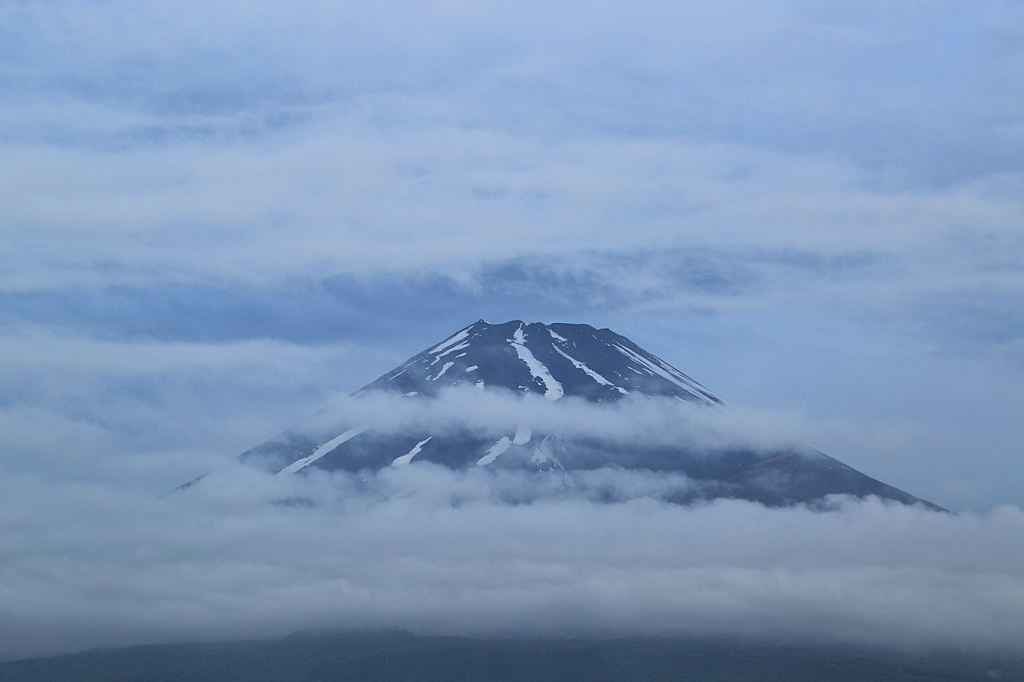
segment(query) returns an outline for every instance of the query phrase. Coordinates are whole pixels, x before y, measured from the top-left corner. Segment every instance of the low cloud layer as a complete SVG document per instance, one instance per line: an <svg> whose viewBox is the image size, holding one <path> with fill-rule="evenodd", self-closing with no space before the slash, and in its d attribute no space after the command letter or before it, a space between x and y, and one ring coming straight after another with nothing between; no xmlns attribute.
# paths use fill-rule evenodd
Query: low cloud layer
<svg viewBox="0 0 1024 682"><path fill-rule="evenodd" d="M470 384L445 389L433 399L405 398L392 393L371 391L338 398L310 419L295 427L296 431L314 436L333 436L349 428L370 428L378 432L438 433L445 430L466 428L484 432L512 433L522 426L542 434L555 434L569 438L594 438L613 442L652 445L687 445L708 449L735 446L747 446L764 450L795 445L793 423L776 422L778 415L761 414L756 411L683 402L679 399L631 395L615 402L598 404L570 396L553 402L538 394L523 394L497 389L480 391Z"/></svg>
<svg viewBox="0 0 1024 682"><path fill-rule="evenodd" d="M748 502L724 501L688 508L661 503L651 497L675 482L648 473L596 472L575 493L555 484L529 504L508 504L502 494L524 484L520 474L458 473L422 464L367 477L330 474L277 479L243 468L214 475L192 490L160 500L106 485L58 484L18 474L0 477L4 505L0 521L0 656L11 657L129 643L278 636L302 629L399 627L418 632L499 635L727 634L787 641L839 642L913 648L952 647L980 651L1013 651L1024 637L1024 550L1015 539L1024 535L1024 513L1015 507L958 516L869 501L840 500L840 511L819 514L802 508L768 509ZM597 503L590 492L602 486L615 486L624 502Z"/></svg>

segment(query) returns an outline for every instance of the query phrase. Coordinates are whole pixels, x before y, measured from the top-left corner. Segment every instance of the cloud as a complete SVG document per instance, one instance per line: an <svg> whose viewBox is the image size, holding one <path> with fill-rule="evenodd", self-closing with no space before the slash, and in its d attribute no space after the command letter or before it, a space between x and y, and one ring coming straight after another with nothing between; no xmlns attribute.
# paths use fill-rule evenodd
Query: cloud
<svg viewBox="0 0 1024 682"><path fill-rule="evenodd" d="M809 6L730 2L711 8L643 3L598 11L578 3L529 11L502 2L483 13L453 2L435 9L405 4L397 11L309 3L293 8L218 2L168 9L155 4L115 2L86 7L69 2L9 9L7 84L17 94L0 106L7 159L0 183L10 235L0 250L0 289L21 291L82 286L265 283L291 277L419 270L472 273L481 263L559 255L574 260L582 249L617 252L651 248L710 246L803 251L828 257L867 251L946 277L963 252L948 236L958 230L976 245L984 234L1017 235L1021 174L1014 62L1018 52L1002 27L1013 24L1020 7L1004 1L971 13L950 2L934 9L865 7L849 14ZM995 245L970 261L1020 254L1018 243L1008 255ZM744 283L711 278L728 289Z"/></svg>
<svg viewBox="0 0 1024 682"><path fill-rule="evenodd" d="M459 473L421 465L361 477L334 474L276 479L248 470L226 472L181 495L159 500L120 488L4 475L3 561L0 565L2 657L132 643L283 635L302 628L398 626L419 632L488 635L728 634L788 641L840 642L895 647L1014 651L1024 632L1024 602L1019 588L1024 557L1012 539L1024 532L1024 516L1016 507L956 516L868 501L844 501L840 511L824 514L801 509L769 509L736 500L683 509L648 497L672 482L651 475L598 472L582 492L556 486L529 504L507 504L499 496L524 486L517 474ZM596 503L588 491L616 485L622 502ZM301 497L314 504L281 503Z"/></svg>
<svg viewBox="0 0 1024 682"><path fill-rule="evenodd" d="M297 432L317 436L330 432L331 436L347 428L364 426L383 433L398 433L469 428L486 432L512 433L521 425L538 433L557 434L566 438L592 438L622 443L657 445L689 445L701 449L747 446L768 449L793 445L793 435L786 430L791 424L775 422L774 415L759 415L739 409L725 408L709 409L671 399L631 396L609 404L597 404L575 398L563 398L554 403L539 395L497 390L480 392L471 384L444 389L436 399L407 399L389 393L359 392L356 397L339 397L311 418L296 427Z"/></svg>
<svg viewBox="0 0 1024 682"><path fill-rule="evenodd" d="M854 9L803 2L634 3L606 8L576 1L523 10L521 3L277 4L221 0L203 3L22 3L1 7L0 198L0 428L4 433L1 608L12 653L240 631L271 635L314 624L400 624L437 632L545 623L625 630L692 623L701 631L750 631L915 643L1020 641L1019 560L1006 540L1020 535L1019 507L1022 328L1022 154L1020 3L860 3ZM457 511L440 492L340 508L336 491L319 494L317 508L267 507L243 485L208 494L194 509L150 498L282 429L477 317L583 322L615 328L709 385L759 434L792 434L869 473L950 506L993 510L946 519L865 502L828 517L726 502L684 513L641 498L652 481L619 481L630 501L610 507L558 496L512 509L472 493ZM480 486L442 473L417 482L433 491ZM626 409L608 425L648 424L653 417ZM276 483L243 477L258 492Z"/></svg>
<svg viewBox="0 0 1024 682"><path fill-rule="evenodd" d="M352 377L362 363L387 366L394 360L385 352L338 343L313 347L257 339L230 343L155 342L151 339L119 340L83 336L66 330L32 326L0 333L0 426L5 434L3 455L12 469L62 480L117 480L129 485L140 485L155 494L214 467L318 409L334 395L351 389L336 377Z"/></svg>
<svg viewBox="0 0 1024 682"><path fill-rule="evenodd" d="M12 234L3 254L11 266L0 285L6 291L45 290L66 286L213 285L263 284L293 277L327 278L339 274L439 272L465 278L483 263L576 255L582 252L641 253L645 250L688 249L696 256L802 252L826 261L868 253L891 261L924 285L941 274L947 287L977 276L998 259L1015 271L1006 251L1019 252L1015 218L1021 206L1016 193L994 193L983 185L942 192L879 193L863 188L865 175L842 161L687 138L574 140L461 129L380 130L365 124L328 123L276 144L188 146L105 155L31 147L11 149L11 163L0 177L0 190L8 200ZM968 261L942 261L954 251Z"/></svg>

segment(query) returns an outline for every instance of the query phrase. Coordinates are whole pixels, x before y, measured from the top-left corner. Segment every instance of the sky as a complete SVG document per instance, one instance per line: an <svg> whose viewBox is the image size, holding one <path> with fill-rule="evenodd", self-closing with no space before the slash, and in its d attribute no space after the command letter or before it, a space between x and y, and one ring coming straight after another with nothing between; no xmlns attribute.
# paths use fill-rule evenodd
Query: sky
<svg viewBox="0 0 1024 682"><path fill-rule="evenodd" d="M1024 502L1024 108L1024 8L1017 2L715 2L546 3L112 2L9 2L0 6L0 467L10 555L8 579L29 594L36 558L63 556L59 539L83 517L116 525L126 507L155 522L160 513L147 501L290 426L477 319L585 323L614 329L703 383L725 401L868 474L961 514L961 521L912 520L961 540L978 523L978 553L1006 558L1005 572L978 569L987 576L1020 577L1006 545ZM850 522L874 539L886 508L854 506ZM21 623L40 613L38 635L69 615L37 606L12 608ZM138 575L152 577L175 538L163 534ZM933 568L949 587L968 570L944 555ZM1019 634L1020 610L1008 609L994 640ZM211 549L198 540L183 553L193 571ZM85 549L66 561L103 572ZM976 591L1020 605L985 581ZM237 509L212 525L229 533ZM39 637L17 650L39 651Z"/></svg>

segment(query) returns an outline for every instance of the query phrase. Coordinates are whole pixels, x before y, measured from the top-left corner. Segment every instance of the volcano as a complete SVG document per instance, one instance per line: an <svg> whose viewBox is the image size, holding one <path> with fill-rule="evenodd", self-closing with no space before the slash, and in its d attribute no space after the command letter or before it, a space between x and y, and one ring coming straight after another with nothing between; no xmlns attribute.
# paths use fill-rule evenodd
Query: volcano
<svg viewBox="0 0 1024 682"><path fill-rule="evenodd" d="M684 438L677 442L630 442L550 429L538 433L528 422L502 433L466 425L454 428L449 424L383 430L341 418L331 423L294 427L240 455L241 462L284 476L319 470L357 472L429 462L455 470L476 467L557 473L571 486L574 475L603 468L683 475L696 485L667 496L670 502L687 503L725 497L751 500L772 506L800 504L825 505L828 495L872 496L941 511L938 506L872 478L811 447L699 446ZM728 409L712 391L663 360L614 331L583 324L507 322L493 325L480 319L421 352L351 395L355 398L378 393L425 407L451 390L509 394L550 402L553 410L562 401L612 406L623 401L661 400L677 404L681 410L713 412L727 417Z"/></svg>

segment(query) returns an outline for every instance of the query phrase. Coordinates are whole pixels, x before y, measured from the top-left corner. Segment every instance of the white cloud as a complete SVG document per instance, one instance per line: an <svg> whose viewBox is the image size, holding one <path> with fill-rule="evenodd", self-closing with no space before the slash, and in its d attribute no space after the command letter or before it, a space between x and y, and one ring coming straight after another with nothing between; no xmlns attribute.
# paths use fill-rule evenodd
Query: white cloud
<svg viewBox="0 0 1024 682"><path fill-rule="evenodd" d="M386 352L344 344L302 347L267 340L221 343L155 343L149 340L123 341L70 335L50 329L30 328L0 335L0 428L4 433L4 453L12 469L62 480L117 480L127 485L141 485L153 493L161 492L225 462L234 456L318 409L334 395L351 389L333 382L327 376L348 377L369 357L371 364L393 362Z"/></svg>
<svg viewBox="0 0 1024 682"><path fill-rule="evenodd" d="M906 289L935 294L1013 285L1012 271L996 280L982 278L990 261L1022 246L1013 240L1021 207L1017 197L965 188L952 193L922 190L891 195L862 188L863 175L849 164L807 156L691 139L577 140L447 128L383 130L335 123L313 127L278 144L146 147L118 154L39 148L13 150L0 182L12 231L5 248L5 290L44 289L69 285L221 280L266 281L288 276L330 275L340 271L416 271L453 268L465 273L481 261L592 250L634 251L639 248L710 247L732 251L793 249L825 254L869 252L889 255L903 270L898 279L874 283L881 295ZM970 259L949 260L954 252Z"/></svg>
<svg viewBox="0 0 1024 682"><path fill-rule="evenodd" d="M3 656L149 641L283 635L302 628L398 626L420 632L474 634L720 634L903 647L948 646L1013 651L1024 634L1024 595L1020 590L1024 557L1014 539L1024 532L1024 516L1017 508L1001 508L984 515L953 516L871 501L845 503L841 511L823 514L801 509L767 509L745 502L720 502L692 508L674 507L644 497L666 485L657 477L607 472L601 485L620 483L631 501L604 505L564 491L523 506L494 501L493 490L523 483L477 471L460 474L420 465L381 472L370 480L337 475L276 479L238 470L161 501L107 486L60 484L19 476L2 478L4 562L0 563ZM269 504L299 495L316 504Z"/></svg>

